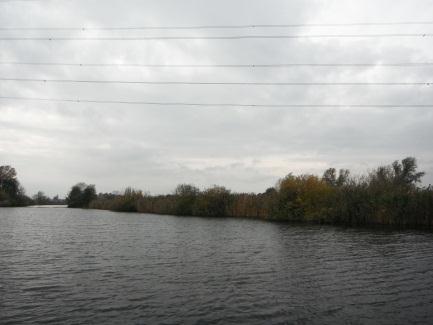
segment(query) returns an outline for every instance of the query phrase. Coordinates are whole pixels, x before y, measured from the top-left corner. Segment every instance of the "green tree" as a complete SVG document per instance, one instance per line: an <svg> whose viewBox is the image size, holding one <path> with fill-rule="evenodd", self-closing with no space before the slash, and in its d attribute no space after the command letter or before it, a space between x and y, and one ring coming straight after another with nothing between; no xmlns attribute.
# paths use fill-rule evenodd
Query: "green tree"
<svg viewBox="0 0 433 325"><path fill-rule="evenodd" d="M31 204L31 201L25 194L24 188L20 184L17 178L17 174L15 169L8 165L6 166L0 166L0 206L23 206Z"/></svg>
<svg viewBox="0 0 433 325"><path fill-rule="evenodd" d="M176 187L174 194L176 198L175 211L176 215L186 216L193 214L193 207L198 195L200 192L198 188L192 185L188 184L181 184Z"/></svg>
<svg viewBox="0 0 433 325"><path fill-rule="evenodd" d="M398 185L413 187L422 180L420 179L426 174L423 172L417 172L417 163L415 158L411 157L406 157L408 158L403 159L400 164L397 160L392 165L394 173L394 182Z"/></svg>
<svg viewBox="0 0 433 325"><path fill-rule="evenodd" d="M85 207L88 207L91 201L95 200L97 197L95 185L88 185L84 188L82 196L82 201Z"/></svg>
<svg viewBox="0 0 433 325"><path fill-rule="evenodd" d="M329 185L336 187L342 186L348 181L350 172L346 169L340 169L339 172L338 177L335 168L328 168L324 173L322 177L322 180L326 182Z"/></svg>
<svg viewBox="0 0 433 325"><path fill-rule="evenodd" d="M91 201L95 200L97 196L96 194L96 190L94 185L88 185L84 183L78 183L72 187L66 199L69 208L88 208Z"/></svg>
<svg viewBox="0 0 433 325"><path fill-rule="evenodd" d="M16 200L19 194L19 183L17 178L17 174L14 168L10 166L0 166L0 195L3 201L7 202L11 205L14 200Z"/></svg>

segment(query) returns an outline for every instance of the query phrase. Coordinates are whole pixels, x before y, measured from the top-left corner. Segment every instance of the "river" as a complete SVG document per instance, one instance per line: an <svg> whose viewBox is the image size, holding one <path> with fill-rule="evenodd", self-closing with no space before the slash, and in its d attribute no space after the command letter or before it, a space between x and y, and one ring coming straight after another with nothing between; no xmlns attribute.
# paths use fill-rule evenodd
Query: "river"
<svg viewBox="0 0 433 325"><path fill-rule="evenodd" d="M335 324L343 323L364 324L386 324L433 323L433 234L427 232L366 229L347 229L339 227L312 225L298 225L242 219L181 217L118 213L103 211L59 208L53 209L29 208L1 208L0 213L0 324L40 323L89 324Z"/></svg>

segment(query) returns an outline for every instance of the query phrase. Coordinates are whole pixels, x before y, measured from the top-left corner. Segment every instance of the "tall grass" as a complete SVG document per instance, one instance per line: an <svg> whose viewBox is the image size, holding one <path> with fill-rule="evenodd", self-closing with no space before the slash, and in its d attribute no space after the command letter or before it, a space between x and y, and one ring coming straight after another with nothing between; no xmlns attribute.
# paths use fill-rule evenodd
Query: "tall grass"
<svg viewBox="0 0 433 325"><path fill-rule="evenodd" d="M128 189L121 195L101 194L90 204L90 208L162 214L220 217L239 217L349 225L392 225L402 227L433 227L433 190L430 186L426 187L418 186L424 173L417 171L416 159L407 158L399 162L395 162L388 166L382 166L361 177L350 177L348 170L342 170L338 173L332 168L325 171L322 177L314 175L295 175L289 174L278 182L276 186L258 194L250 193L233 193L224 187L214 186L202 191L192 185L186 184L179 185L171 195L146 196L140 191Z"/></svg>

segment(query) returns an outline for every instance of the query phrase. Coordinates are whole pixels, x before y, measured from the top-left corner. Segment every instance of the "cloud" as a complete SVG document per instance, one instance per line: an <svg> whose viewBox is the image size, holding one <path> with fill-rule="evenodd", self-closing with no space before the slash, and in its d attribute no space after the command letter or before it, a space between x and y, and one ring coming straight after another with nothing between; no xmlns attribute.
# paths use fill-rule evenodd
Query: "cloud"
<svg viewBox="0 0 433 325"><path fill-rule="evenodd" d="M433 154L429 140L433 137L433 111L424 108L376 109L333 109L227 108L138 106L36 102L0 100L0 163L16 166L22 182L31 194L41 189L50 194L64 194L71 185L79 181L95 183L99 191L110 191L131 185L155 193L170 192L179 182L192 182L202 187L218 183L237 191L263 191L287 173L321 173L326 167L350 168L356 173L409 155L418 157L421 168L427 171L426 184L433 181ZM198 0L108 1L50 1L12 1L0 3L0 20L3 26L59 26L63 27L168 26L363 22L426 21L433 8L431 2L422 0L416 5L391 1L255 1L227 0L210 2ZM126 42L103 41L63 42L1 41L0 61L174 64L224 64L312 62L320 63L429 62L433 45L427 39L386 38L380 39L218 40ZM0 96L196 102L326 104L433 104L432 87L370 86L306 86L286 87L262 86L193 86L61 84L22 83L1 81ZM5 77L75 79L198 81L401 82L429 81L433 67L397 68L373 67L367 68L305 67L278 69L167 68L24 66L0 65L1 75ZM131 36L265 34L423 33L429 31L429 25L385 26L308 27L259 31L233 30L68 31L0 31L2 36Z"/></svg>

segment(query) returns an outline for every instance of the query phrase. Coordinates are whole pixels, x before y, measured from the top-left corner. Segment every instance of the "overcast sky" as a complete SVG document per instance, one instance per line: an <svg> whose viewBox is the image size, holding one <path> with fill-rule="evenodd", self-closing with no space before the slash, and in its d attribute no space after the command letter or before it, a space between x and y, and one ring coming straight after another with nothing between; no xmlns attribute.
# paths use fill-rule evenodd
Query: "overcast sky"
<svg viewBox="0 0 433 325"><path fill-rule="evenodd" d="M176 107L62 103L0 100L0 165L9 164L15 167L29 195L41 189L50 195L64 195L72 184L82 181L96 185L98 191L122 190L128 185L154 193L169 193L179 183L193 183L202 188L215 184L225 185L235 191L262 192L289 172L321 174L327 167L348 168L357 174L407 156L417 156L421 168L427 172L425 183L433 183L433 108L270 108ZM357 0L322 1L290 0L56 0L24 1L2 0L0 4L0 27L111 27L325 23L430 21L433 10L433 1ZM35 62L175 64L357 63L432 62L433 38L399 38L231 40L87 41L0 41L0 61ZM0 96L8 96L136 101L281 104L433 104L433 88L426 86L274 86L67 84L0 81ZM432 82L433 67L344 67L305 67L268 69L85 67L0 65L0 77L5 78L30 78L173 81L272 82ZM156 36L218 36L222 35L275 34L433 33L433 25L306 27L243 30L49 31L0 31L2 37L63 36L67 37Z"/></svg>

